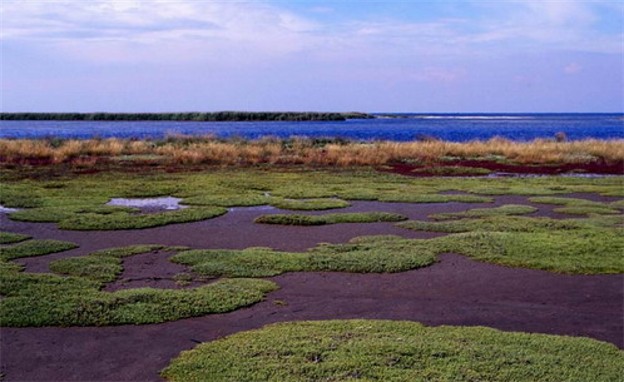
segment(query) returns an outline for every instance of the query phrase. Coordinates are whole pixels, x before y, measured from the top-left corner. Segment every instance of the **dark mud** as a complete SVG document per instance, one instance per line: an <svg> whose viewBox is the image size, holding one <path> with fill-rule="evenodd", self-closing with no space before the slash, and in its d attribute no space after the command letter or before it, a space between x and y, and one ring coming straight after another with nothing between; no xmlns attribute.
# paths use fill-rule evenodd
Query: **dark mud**
<svg viewBox="0 0 624 382"><path fill-rule="evenodd" d="M510 268L478 262L457 255L441 255L438 263L426 268L395 274L291 273L271 278L280 286L279 290L270 294L265 302L227 314L212 315L155 325L71 328L1 328L0 367L7 381L130 381L159 380L158 372L181 351L238 331L258 328L268 323L297 320L368 318L418 321L431 325L481 325L506 330L590 337L623 346L624 275L570 276L534 270ZM302 251L321 242L341 243L360 235L391 234L417 238L433 237L441 234L416 232L395 227L392 223L344 224L313 227L278 226L254 224L252 219L264 213L293 213L274 208L234 208L226 215L201 222L130 231L64 231L51 224L13 222L0 213L1 230L31 234L37 239L50 238L77 242L81 248L61 253L21 260L30 272L47 272L49 261L59 258L84 255L98 249L142 243L189 246L195 248L244 248L254 246L266 246L282 250ZM169 252L162 251L124 258L124 272L118 281L108 286L107 290L134 287L178 288L174 275L188 271L185 267L168 262ZM412 219L426 219L429 214L495 206L512 203L528 204L526 196L501 196L493 203L474 204L456 203L424 204L358 202L338 212L382 211L403 213ZM530 216L572 217L552 212L556 206L533 204L541 210ZM566 195L600 201L610 201L616 199L584 194Z"/></svg>

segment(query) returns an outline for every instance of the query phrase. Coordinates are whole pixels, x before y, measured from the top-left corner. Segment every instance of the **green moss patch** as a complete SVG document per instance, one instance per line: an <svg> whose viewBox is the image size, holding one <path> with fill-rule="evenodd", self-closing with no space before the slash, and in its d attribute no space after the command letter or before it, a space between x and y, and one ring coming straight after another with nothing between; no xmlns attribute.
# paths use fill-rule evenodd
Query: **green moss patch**
<svg viewBox="0 0 624 382"><path fill-rule="evenodd" d="M306 271L325 271L368 272L398 272L430 265L435 261L435 254L425 241L408 240L397 237L375 236L365 239L355 239L346 244L331 244L320 245L307 252L283 252L265 248L250 248L242 250L194 250L181 252L170 259L177 263L191 266L193 271L199 274L216 277L222 276L231 277L265 277L277 275L285 272Z"/></svg>
<svg viewBox="0 0 624 382"><path fill-rule="evenodd" d="M412 194L408 193L388 193L379 197L379 201L386 202L415 203L446 203L450 202L471 203L490 203L494 200L490 197L474 195L454 194L430 194L424 193L420 194L416 193Z"/></svg>
<svg viewBox="0 0 624 382"><path fill-rule="evenodd" d="M191 222L209 219L225 214L227 210L221 207L195 207L168 212L140 215L133 215L126 213L117 213L104 215L88 213L75 214L59 222L59 228L71 230L107 230L140 229L161 226L170 224Z"/></svg>
<svg viewBox="0 0 624 382"><path fill-rule="evenodd" d="M577 274L624 273L624 262L621 255L624 251L624 237L622 233L622 216L597 216L590 219L566 219L560 220L540 217L535 218L516 216L490 216L484 218L447 221L440 222L410 221L397 224L401 227L416 230L459 233L431 240L431 244L437 252L453 252L463 254L478 260L516 267L532 268L565 273Z"/></svg>
<svg viewBox="0 0 624 382"><path fill-rule="evenodd" d="M344 223L363 223L386 222L396 222L408 219L403 215L394 213L378 212L363 212L361 213L340 213L320 215L281 214L262 215L254 220L254 223L288 225L299 225L303 226L320 225Z"/></svg>
<svg viewBox="0 0 624 382"><path fill-rule="evenodd" d="M271 281L246 279L221 280L211 284L193 289L177 290L167 290L147 288L122 290L111 293L98 291L99 282L80 277L62 277L45 274L23 274L15 272L3 275L0 292L4 297L0 302L0 325L5 326L78 326L136 324L156 323L213 313L223 313L261 301L268 292L277 288Z"/></svg>
<svg viewBox="0 0 624 382"><path fill-rule="evenodd" d="M0 261L7 261L19 258L38 256L64 251L78 247L77 244L65 241L51 240L28 240L10 246L0 247Z"/></svg>
<svg viewBox="0 0 624 382"><path fill-rule="evenodd" d="M609 203L603 203L584 199L576 198L552 197L534 197L529 199L530 202L559 205L564 206L553 210L559 213L584 215L593 214L617 214L621 211L618 210L619 202Z"/></svg>
<svg viewBox="0 0 624 382"><path fill-rule="evenodd" d="M428 327L412 322L364 320L337 321L298 322L274 324L258 330L244 332L198 346L192 350L182 352L161 374L166 380L187 382L212 380L227 381L342 381L360 380L371 381L540 381L618 381L624 371L624 353L613 345L591 339L549 335L507 332L481 327Z"/></svg>
<svg viewBox="0 0 624 382"><path fill-rule="evenodd" d="M491 216L512 215L518 215L529 214L537 211L537 208L525 205L518 205L511 204L493 208L485 208L471 209L463 212L451 213L443 213L430 215L431 218L437 220L444 220L462 218L475 218Z"/></svg>
<svg viewBox="0 0 624 382"><path fill-rule="evenodd" d="M344 200L333 198L324 198L302 199L299 200L295 199L272 198L270 202L271 205L277 208L291 210L322 210L343 208L350 206L350 203Z"/></svg>
<svg viewBox="0 0 624 382"><path fill-rule="evenodd" d="M74 257L52 261L49 265L51 271L58 274L83 277L103 283L111 282L115 280L123 270L122 263L122 258L138 254L156 251L165 248L160 245L135 245L124 247L114 248L97 251L92 253L87 256Z"/></svg>
<svg viewBox="0 0 624 382"><path fill-rule="evenodd" d="M6 232L0 232L0 244L10 244L20 242L31 238L31 236L27 235L14 233Z"/></svg>

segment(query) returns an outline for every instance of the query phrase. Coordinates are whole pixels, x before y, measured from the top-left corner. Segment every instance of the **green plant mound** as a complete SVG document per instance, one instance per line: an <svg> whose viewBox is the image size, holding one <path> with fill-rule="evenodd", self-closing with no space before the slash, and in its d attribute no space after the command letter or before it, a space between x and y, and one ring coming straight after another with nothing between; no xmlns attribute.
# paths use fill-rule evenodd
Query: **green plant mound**
<svg viewBox="0 0 624 382"><path fill-rule="evenodd" d="M222 276L231 277L267 277L287 272L306 271L340 271L364 273L371 272L396 272L423 267L432 264L435 260L435 254L425 241L408 240L397 237L372 236L365 239L357 238L346 244L328 244L320 245L307 252L285 252L275 251L269 248L250 248L242 250L194 250L181 252L170 259L174 262L190 266L194 272L204 275L216 277Z"/></svg>
<svg viewBox="0 0 624 382"><path fill-rule="evenodd" d="M168 290L147 288L122 290L110 293L101 291L104 282L112 281L121 270L121 258L161 248L175 250L180 248L165 248L155 245L140 245L102 250L83 257L59 260L51 264L51 268L70 276L64 277L52 274L23 273L20 265L6 261L15 258L40 255L75 247L74 243L32 240L9 247L2 247L3 252L0 260L0 325L17 327L38 326L77 326L139 324L157 323L201 315L226 312L261 301L267 293L277 289L277 285L271 281L250 279L221 280L198 288L181 290ZM13 252L8 253L3 251L12 248Z"/></svg>
<svg viewBox="0 0 624 382"><path fill-rule="evenodd" d="M356 380L371 381L544 381L597 381L619 381L624 371L624 353L613 345L591 339L538 334L507 332L481 327L427 327L414 322L365 320L294 322L269 325L261 329L238 333L212 342L201 344L192 350L183 352L160 373L166 380L187 382L212 380L225 381L346 381Z"/></svg>
<svg viewBox="0 0 624 382"><path fill-rule="evenodd" d="M31 238L31 236L27 235L8 232L0 232L0 244L11 244L23 241Z"/></svg>
<svg viewBox="0 0 624 382"><path fill-rule="evenodd" d="M442 213L429 215L431 218L437 220L443 220L463 218L473 218L504 215L518 215L529 214L537 211L538 209L534 207L525 205L518 205L511 204L493 208L483 208L471 209L463 212L451 213Z"/></svg>
<svg viewBox="0 0 624 382"><path fill-rule="evenodd" d="M4 297L0 302L0 325L5 326L23 327L30 326L94 326L157 323L201 315L226 312L261 301L267 293L277 288L276 284L265 280L243 279L221 280L211 284L192 289L178 290L170 290L146 288L122 290L110 293L99 290L100 282L81 277L61 277L49 274L32 274L8 271L2 274L0 292Z"/></svg>
<svg viewBox="0 0 624 382"><path fill-rule="evenodd" d="M156 251L165 248L160 245L135 245L131 246L114 248L93 252L86 256L67 258L53 261L48 265L51 271L58 274L83 277L103 283L111 282L115 280L123 270L122 263L122 258L134 255Z"/></svg>
<svg viewBox="0 0 624 382"><path fill-rule="evenodd" d="M271 205L277 208L291 210L324 210L342 208L350 206L350 203L344 200L333 198L321 198L299 199L272 198L270 202Z"/></svg>
<svg viewBox="0 0 624 382"><path fill-rule="evenodd" d="M588 228L592 226L591 222L578 219L554 219L546 217L537 217L533 218L520 216L505 216L490 216L482 218L467 218L455 220L439 221L426 221L412 220L395 224L399 227L419 231L443 232L448 233L459 233L477 231L510 232L539 232L553 230L576 230L584 228Z"/></svg>
<svg viewBox="0 0 624 382"><path fill-rule="evenodd" d="M7 261L19 258L27 257L40 256L58 252L66 251L67 250L77 248L77 244L71 242L55 240L29 240L27 241L23 241L13 245L5 247L0 247L0 261Z"/></svg>
<svg viewBox="0 0 624 382"><path fill-rule="evenodd" d="M621 203L621 201L610 203L604 203L578 198L552 197L533 197L528 200L537 204L538 203L559 205L563 207L554 209L554 211L559 213L584 215L593 214L618 214Z"/></svg>
<svg viewBox="0 0 624 382"><path fill-rule="evenodd" d="M587 219L564 219L560 220L541 217L534 218L517 216L490 216L483 218L454 220L438 222L418 221L409 221L397 224L403 228L422 231L431 231L453 233L447 236L429 240L429 244L436 253L451 252L462 254L478 260L509 266L539 269L556 272L575 274L593 274L624 273L624 262L621 257L624 252L624 238L621 227L624 217L619 216L597 216Z"/></svg>
<svg viewBox="0 0 624 382"><path fill-rule="evenodd" d="M587 205L589 206L567 206L554 209L554 212L577 215L585 215L596 214L603 215L614 214L618 214L621 212L617 209L607 207L597 206Z"/></svg>
<svg viewBox="0 0 624 382"><path fill-rule="evenodd" d="M450 194L406 193L392 192L391 193L387 193L379 197L379 201L386 202L413 203L446 203L450 202L471 203L490 203L494 200L490 197L474 195Z"/></svg>
<svg viewBox="0 0 624 382"><path fill-rule="evenodd" d="M361 213L340 213L320 215L281 214L262 215L254 220L255 223L286 225L299 225L303 226L335 224L342 223L363 223L386 222L396 222L408 219L403 215L394 213L378 212L363 212Z"/></svg>
<svg viewBox="0 0 624 382"><path fill-rule="evenodd" d="M198 221L213 218L225 214L227 210L221 207L196 207L167 212L139 215L130 213L124 210L116 210L112 212L106 209L104 213L91 210L79 210L62 207L53 207L49 208L39 208L19 211L11 215L11 219L34 222L58 222L59 228L70 230L115 230L148 228L172 224Z"/></svg>

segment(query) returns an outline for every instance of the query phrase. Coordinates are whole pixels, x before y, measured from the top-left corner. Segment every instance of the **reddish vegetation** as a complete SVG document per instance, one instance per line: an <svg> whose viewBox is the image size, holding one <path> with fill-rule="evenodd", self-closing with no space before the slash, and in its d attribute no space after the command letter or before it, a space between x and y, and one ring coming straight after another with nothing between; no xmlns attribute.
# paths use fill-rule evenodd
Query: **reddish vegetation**
<svg viewBox="0 0 624 382"><path fill-rule="evenodd" d="M456 161L424 165L416 165L400 163L391 165L389 169L383 170L405 175L420 177L427 177L445 175L435 171L435 167L463 167L467 168L465 173L457 171L447 176L474 176L475 174L469 170L472 168L481 168L489 170L493 173L500 174L532 174L543 175L574 174L624 175L624 161L619 161L611 163L604 161L598 161L586 163L571 163L547 165L533 165L501 163L493 161L469 160Z"/></svg>

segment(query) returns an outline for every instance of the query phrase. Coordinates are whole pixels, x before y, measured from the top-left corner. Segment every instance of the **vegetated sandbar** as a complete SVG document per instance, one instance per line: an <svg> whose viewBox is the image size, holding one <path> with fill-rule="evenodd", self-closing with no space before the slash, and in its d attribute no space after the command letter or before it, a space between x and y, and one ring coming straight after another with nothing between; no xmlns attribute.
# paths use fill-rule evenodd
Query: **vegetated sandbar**
<svg viewBox="0 0 624 382"><path fill-rule="evenodd" d="M342 121L348 119L369 119L375 117L369 114L357 112L348 112L344 113L334 112L251 112L229 111L220 111L218 112L193 112L149 113L111 113L105 112L83 113L34 113L30 112L16 113L0 113L0 120L54 120L83 121L203 121L207 122L226 121Z"/></svg>

